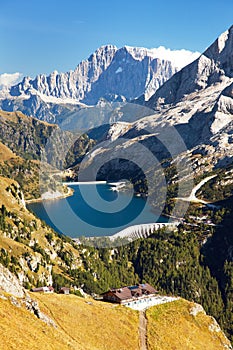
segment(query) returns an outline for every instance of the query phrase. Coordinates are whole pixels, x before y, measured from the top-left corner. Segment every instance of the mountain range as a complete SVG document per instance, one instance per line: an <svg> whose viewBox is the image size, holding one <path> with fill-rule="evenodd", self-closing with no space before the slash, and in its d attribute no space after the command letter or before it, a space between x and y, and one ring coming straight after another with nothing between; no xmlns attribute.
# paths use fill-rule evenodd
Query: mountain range
<svg viewBox="0 0 233 350"><path fill-rule="evenodd" d="M132 100L144 94L146 99L149 99L160 86L184 65L184 62L188 62L194 59L199 53L193 53L183 50L173 52L169 50L169 59L166 58L167 54L165 49L161 51L160 49L149 49L126 46L118 49L116 46L110 45L99 47L88 59L79 63L75 70L64 73L59 73L55 71L48 76L41 74L37 76L33 79L25 76L21 82L7 89L0 90L0 106L3 110L10 111L14 111L19 110L27 115L31 115L46 121L60 123L69 116L76 114L79 119L87 117L78 115L79 111L87 106L92 106L97 104L101 98L109 102L123 102ZM178 57L182 56L182 64Z"/></svg>

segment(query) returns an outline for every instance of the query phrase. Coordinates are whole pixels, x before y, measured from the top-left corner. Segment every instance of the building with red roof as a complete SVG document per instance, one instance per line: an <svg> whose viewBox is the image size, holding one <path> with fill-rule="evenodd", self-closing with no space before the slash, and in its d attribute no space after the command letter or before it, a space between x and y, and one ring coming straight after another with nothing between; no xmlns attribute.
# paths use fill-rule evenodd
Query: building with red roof
<svg viewBox="0 0 233 350"><path fill-rule="evenodd" d="M153 287L147 283L143 283L145 284L139 284L132 286L127 286L119 288L114 288L102 294L103 300L109 302L116 303L128 306L135 302L139 302L146 299L150 298L156 294L157 292L154 287Z"/></svg>

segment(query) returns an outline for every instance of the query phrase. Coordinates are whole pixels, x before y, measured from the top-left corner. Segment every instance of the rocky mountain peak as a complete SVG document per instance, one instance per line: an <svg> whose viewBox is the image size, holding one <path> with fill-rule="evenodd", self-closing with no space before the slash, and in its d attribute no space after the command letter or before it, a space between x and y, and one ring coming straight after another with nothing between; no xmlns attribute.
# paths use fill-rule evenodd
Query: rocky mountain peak
<svg viewBox="0 0 233 350"><path fill-rule="evenodd" d="M92 61L93 57L103 57L110 56L110 57L115 54L118 49L115 45L109 44L105 45L103 45L96 49L94 53L89 56L88 60L91 61Z"/></svg>
<svg viewBox="0 0 233 350"><path fill-rule="evenodd" d="M203 54L207 57L214 60L215 61L221 63L219 64L224 64L227 57L232 56L233 42L233 26L226 31L221 34L215 41Z"/></svg>
<svg viewBox="0 0 233 350"><path fill-rule="evenodd" d="M156 58L155 55L152 54L152 51L142 47L138 47L124 46L123 49L127 52L136 60L140 60L140 61L144 59L145 57L149 57Z"/></svg>
<svg viewBox="0 0 233 350"><path fill-rule="evenodd" d="M159 105L164 104L173 104L179 101L187 95L206 88L216 84L222 84L220 83L228 84L230 83L229 78L233 78L233 27L222 34L220 36L201 56L177 73L159 89L155 93L151 98L148 104L151 108L155 108Z"/></svg>

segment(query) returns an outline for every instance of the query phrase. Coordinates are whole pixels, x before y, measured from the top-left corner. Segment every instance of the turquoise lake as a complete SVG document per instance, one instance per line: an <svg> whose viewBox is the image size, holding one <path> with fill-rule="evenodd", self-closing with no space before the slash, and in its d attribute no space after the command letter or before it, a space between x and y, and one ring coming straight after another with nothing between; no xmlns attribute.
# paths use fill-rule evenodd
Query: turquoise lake
<svg viewBox="0 0 233 350"><path fill-rule="evenodd" d="M158 222L167 222L166 218L157 215L151 211L151 207L144 198L134 196L126 192L119 192L113 191L109 185L105 184L83 184L79 185L68 185L74 189L74 194L69 197L61 199L45 201L41 202L28 204L28 208L49 225L56 231L72 238L76 238L82 236L90 237L91 236L108 236L118 232L127 227L138 224Z"/></svg>

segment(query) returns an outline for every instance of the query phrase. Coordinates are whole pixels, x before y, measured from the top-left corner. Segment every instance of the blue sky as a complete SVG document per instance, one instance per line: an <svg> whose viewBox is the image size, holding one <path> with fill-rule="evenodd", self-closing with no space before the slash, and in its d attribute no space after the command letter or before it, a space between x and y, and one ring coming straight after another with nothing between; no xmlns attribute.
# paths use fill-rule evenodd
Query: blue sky
<svg viewBox="0 0 233 350"><path fill-rule="evenodd" d="M0 65L0 74L19 72L32 77L39 73L49 73L56 69L61 72L74 69L81 60L86 58L99 46L110 43L120 47L124 45L139 46L150 48L162 45L172 49L179 49L183 48L194 51L202 51L214 41L219 35L233 24L233 0L197 0L193 1L183 0L159 0L130 1L124 0L109 1L105 0L88 1L72 0L0 0L1 9L0 14L0 42L1 46Z"/></svg>

